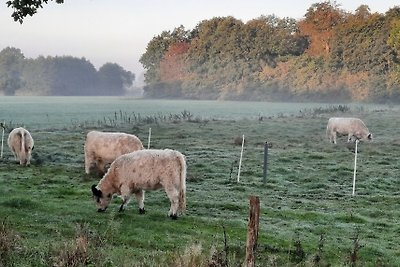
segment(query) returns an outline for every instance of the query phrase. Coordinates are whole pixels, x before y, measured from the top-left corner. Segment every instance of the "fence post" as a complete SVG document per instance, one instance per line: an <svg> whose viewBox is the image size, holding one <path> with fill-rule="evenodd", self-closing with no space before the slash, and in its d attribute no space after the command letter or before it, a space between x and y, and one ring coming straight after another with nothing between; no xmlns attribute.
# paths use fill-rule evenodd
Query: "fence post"
<svg viewBox="0 0 400 267"><path fill-rule="evenodd" d="M0 123L0 127L2 128L2 134L1 145L1 149L0 158L3 158L3 153L4 141L5 127L5 123Z"/></svg>
<svg viewBox="0 0 400 267"><path fill-rule="evenodd" d="M243 154L245 139L243 134L242 138L242 142L241 151L239 162L238 171L237 179L237 183L239 183L240 177L241 167Z"/></svg>
<svg viewBox="0 0 400 267"><path fill-rule="evenodd" d="M356 195L355 194L356 179L356 175L357 161L357 156L358 144L359 140L356 140L355 143L355 153L354 166L353 181L353 185L352 196Z"/></svg>
<svg viewBox="0 0 400 267"><path fill-rule="evenodd" d="M150 149L151 135L151 128L149 128L148 143L147 149Z"/></svg>
<svg viewBox="0 0 400 267"><path fill-rule="evenodd" d="M259 225L259 220L260 204L259 197L254 196L250 196L250 206L249 219L247 236L246 249L246 257L244 265L246 267L254 267L255 265L255 252L257 244Z"/></svg>
<svg viewBox="0 0 400 267"><path fill-rule="evenodd" d="M265 185L267 178L268 161L268 142L266 141L264 145L264 163L263 167L264 165L263 174L263 182Z"/></svg>

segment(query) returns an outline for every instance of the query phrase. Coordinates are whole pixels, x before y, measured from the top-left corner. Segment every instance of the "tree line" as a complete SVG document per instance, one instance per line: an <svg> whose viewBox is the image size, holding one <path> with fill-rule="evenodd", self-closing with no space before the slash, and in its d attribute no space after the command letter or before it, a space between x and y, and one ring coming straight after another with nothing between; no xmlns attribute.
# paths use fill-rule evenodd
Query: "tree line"
<svg viewBox="0 0 400 267"><path fill-rule="evenodd" d="M259 17L245 23L233 17L217 17L202 21L191 31L180 26L171 31L164 31L152 39L148 44L145 53L141 56L140 61L146 70L144 93L146 97L165 98L250 100L335 101L392 102L400 102L400 7L393 7L384 14L371 12L367 5L362 5L353 12L343 11L336 2L325 1L311 5L302 19L280 18L273 15Z"/></svg>
<svg viewBox="0 0 400 267"><path fill-rule="evenodd" d="M117 64L113 63L106 63L97 70L89 61L84 58L77 58L70 56L54 57L46 56L48 57L40 56L35 59L26 58L19 48L7 47L0 51L0 95L29 95L52 96L67 96L71 95L78 96L111 95L124 95L126 91L132 84L135 78L134 74L125 70Z"/></svg>

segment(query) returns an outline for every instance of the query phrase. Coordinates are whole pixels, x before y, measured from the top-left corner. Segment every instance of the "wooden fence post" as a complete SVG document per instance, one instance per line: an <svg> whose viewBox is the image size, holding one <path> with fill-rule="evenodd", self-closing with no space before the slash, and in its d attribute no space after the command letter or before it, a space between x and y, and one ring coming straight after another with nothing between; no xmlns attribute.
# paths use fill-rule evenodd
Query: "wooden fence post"
<svg viewBox="0 0 400 267"><path fill-rule="evenodd" d="M257 244L259 225L259 220L260 204L259 197L254 196L250 196L250 206L249 219L247 236L246 249L246 257L244 265L246 267L254 267L255 265L255 252Z"/></svg>

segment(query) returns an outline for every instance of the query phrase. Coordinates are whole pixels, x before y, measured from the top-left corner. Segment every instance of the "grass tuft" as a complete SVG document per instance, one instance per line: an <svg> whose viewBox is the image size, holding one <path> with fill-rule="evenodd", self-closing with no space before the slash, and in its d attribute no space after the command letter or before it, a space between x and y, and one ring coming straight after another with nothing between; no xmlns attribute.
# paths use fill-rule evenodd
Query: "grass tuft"
<svg viewBox="0 0 400 267"><path fill-rule="evenodd" d="M18 243L20 239L18 235L13 231L6 221L6 219L4 219L0 224L0 266L14 266L15 260L18 255L18 247L19 249Z"/></svg>
<svg viewBox="0 0 400 267"><path fill-rule="evenodd" d="M37 209L40 205L41 204L37 202L32 200L25 197L16 197L11 199L3 201L1 204L2 205L6 207L14 208L19 209L33 209L33 208Z"/></svg>

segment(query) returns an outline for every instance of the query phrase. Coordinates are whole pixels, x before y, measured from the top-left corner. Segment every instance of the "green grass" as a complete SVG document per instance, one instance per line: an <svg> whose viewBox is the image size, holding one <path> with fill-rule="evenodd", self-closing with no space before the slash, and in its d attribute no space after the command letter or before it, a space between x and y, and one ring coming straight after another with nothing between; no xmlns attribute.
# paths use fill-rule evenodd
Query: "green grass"
<svg viewBox="0 0 400 267"><path fill-rule="evenodd" d="M259 195L261 206L256 266L358 266L399 266L400 253L397 238L400 233L398 221L400 214L399 174L400 144L396 135L400 121L397 109L350 109L343 113L333 108L283 115L269 114L261 120L256 116L232 118L188 120L168 115L166 119L147 120L146 116L161 119L162 115L143 115L143 120L130 120L118 114L112 126L103 124L103 114L95 116L96 110L93 106L91 119L59 121L55 124L34 124L30 129L35 141L35 148L31 166L24 168L16 164L7 147L0 163L0 220L8 227L3 227L4 246L0 244L7 256L6 266L187 266L208 266L212 260L219 267L228 259L228 266L240 266L244 259L247 229L249 195ZM171 148L179 150L187 156L188 169L187 190L187 213L175 221L167 217L169 203L163 190L146 192L146 215L139 215L134 197L126 211L119 214L120 199L115 198L106 213L97 213L91 196L90 185L98 183L99 177L84 175L83 145L86 132L94 128L106 131L120 131L137 134L147 148L147 134L152 127L151 148ZM354 159L353 146L345 144L345 137L334 147L325 138L325 124L330 116L357 116L362 118L376 138L372 143L359 143L356 197L351 197ZM241 147L234 142L244 134L246 141L242 164L240 182L236 181ZM270 144L267 183L263 183L263 153L266 140ZM22 122L24 117L6 117L5 121ZM357 258L352 264L350 255L354 250ZM54 116L61 116L62 111L54 110ZM196 117L202 117L186 107ZM108 117L113 117L115 112L111 111Z"/></svg>

